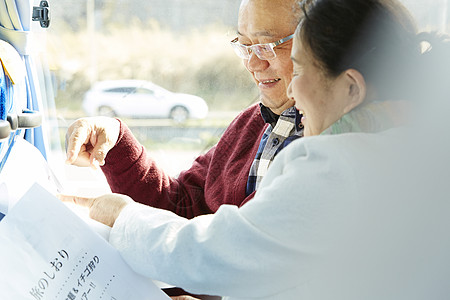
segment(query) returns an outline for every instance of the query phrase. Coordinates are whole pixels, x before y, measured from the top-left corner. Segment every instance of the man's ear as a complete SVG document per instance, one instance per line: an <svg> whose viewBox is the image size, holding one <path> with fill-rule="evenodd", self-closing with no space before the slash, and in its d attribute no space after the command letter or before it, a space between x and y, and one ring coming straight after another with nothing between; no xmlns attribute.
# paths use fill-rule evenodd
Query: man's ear
<svg viewBox="0 0 450 300"><path fill-rule="evenodd" d="M343 72L344 79L346 86L346 94L348 100L343 110L343 113L346 114L354 108L361 104L366 98L367 89L365 81L363 75L358 71L354 69L349 69Z"/></svg>

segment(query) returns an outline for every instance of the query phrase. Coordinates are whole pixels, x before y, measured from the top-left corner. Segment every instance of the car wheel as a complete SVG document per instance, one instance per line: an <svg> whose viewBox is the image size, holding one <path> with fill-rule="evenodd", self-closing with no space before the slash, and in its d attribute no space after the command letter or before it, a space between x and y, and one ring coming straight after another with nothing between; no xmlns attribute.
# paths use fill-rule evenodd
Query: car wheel
<svg viewBox="0 0 450 300"><path fill-rule="evenodd" d="M189 116L189 112L188 111L185 107L181 106L175 106L175 107L171 109L169 116L171 119L178 123L181 123L187 120Z"/></svg>
<svg viewBox="0 0 450 300"><path fill-rule="evenodd" d="M107 106L100 106L98 109L98 115L103 116L112 117L116 117L116 113L115 112L111 107Z"/></svg>

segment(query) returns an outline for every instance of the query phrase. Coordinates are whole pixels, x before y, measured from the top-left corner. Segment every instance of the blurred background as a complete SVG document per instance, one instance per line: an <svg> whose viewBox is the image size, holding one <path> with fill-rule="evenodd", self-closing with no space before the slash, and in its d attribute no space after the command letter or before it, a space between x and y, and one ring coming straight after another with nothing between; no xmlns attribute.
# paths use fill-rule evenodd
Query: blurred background
<svg viewBox="0 0 450 300"><path fill-rule="evenodd" d="M228 43L236 36L237 17L240 0L213 1L157 0L146 1L130 0L91 0L79 1L59 0L51 2L52 19L47 38L48 60L54 83L56 107L62 139L68 125L75 119L87 115L82 106L84 95L96 81L123 79L138 79L150 81L172 92L192 94L203 98L208 105L209 113L205 119L193 120L177 124L167 119L132 119L119 116L124 119L141 142L150 150L162 153L167 157L176 155L167 151L177 151L184 163L170 168L180 169L189 165L193 157L205 151L215 143L229 123L239 111L257 100L258 91L250 76Z"/></svg>
<svg viewBox="0 0 450 300"><path fill-rule="evenodd" d="M81 106L83 95L95 81L110 79L142 79L151 81L171 91L198 95L206 100L211 111L221 111L240 110L250 104L257 95L257 91L250 77L230 47L228 43L235 35L238 11L240 0L214 1L153 0L149 1L128 0L93 0L79 1L60 0L52 2L52 22L48 32L48 50L50 67L55 77L57 91L56 100L58 110L68 117L82 115Z"/></svg>

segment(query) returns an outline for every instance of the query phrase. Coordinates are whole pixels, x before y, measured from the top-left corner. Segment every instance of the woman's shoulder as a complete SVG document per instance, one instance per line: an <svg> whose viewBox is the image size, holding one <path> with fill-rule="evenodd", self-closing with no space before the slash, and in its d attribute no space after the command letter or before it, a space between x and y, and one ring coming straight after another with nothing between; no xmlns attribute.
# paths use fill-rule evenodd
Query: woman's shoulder
<svg viewBox="0 0 450 300"><path fill-rule="evenodd" d="M348 133L333 135L329 135L306 137L293 141L290 145L283 149L274 161L280 160L283 165L293 164L294 161L303 164L307 161L326 161L330 165L344 165L357 164L362 160L385 154L391 149L395 149L398 142L404 140L405 134L404 128L396 128L377 133Z"/></svg>

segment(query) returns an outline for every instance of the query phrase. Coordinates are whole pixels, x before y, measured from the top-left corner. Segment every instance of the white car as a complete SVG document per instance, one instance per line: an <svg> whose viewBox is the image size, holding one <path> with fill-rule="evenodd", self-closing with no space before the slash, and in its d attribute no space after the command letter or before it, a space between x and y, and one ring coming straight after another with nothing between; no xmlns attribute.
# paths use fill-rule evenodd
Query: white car
<svg viewBox="0 0 450 300"><path fill-rule="evenodd" d="M85 95L82 106L87 115L92 116L98 115L137 118L170 118L177 122L182 122L189 118L194 119L200 119L205 118L208 112L208 107L206 103L202 98L193 95L171 92L151 82L140 80L112 80L97 82Z"/></svg>

